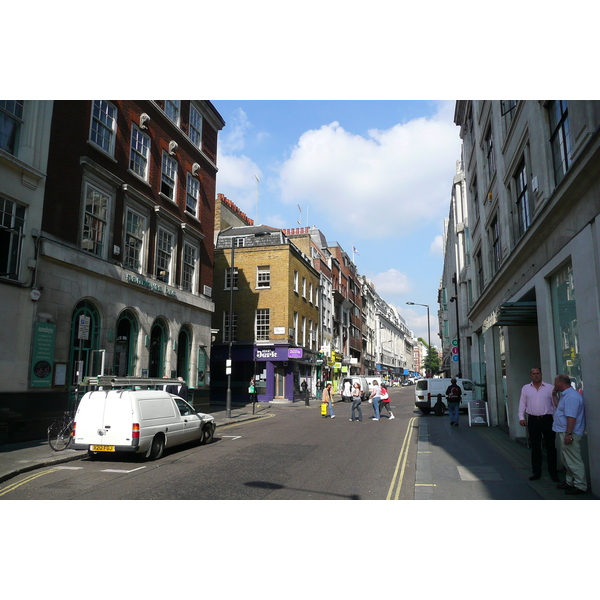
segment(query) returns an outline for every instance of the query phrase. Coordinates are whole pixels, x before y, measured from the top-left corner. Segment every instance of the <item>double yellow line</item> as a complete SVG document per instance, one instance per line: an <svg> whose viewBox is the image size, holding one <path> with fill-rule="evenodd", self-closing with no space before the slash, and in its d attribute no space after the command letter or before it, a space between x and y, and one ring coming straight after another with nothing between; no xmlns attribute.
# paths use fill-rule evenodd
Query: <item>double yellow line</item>
<svg viewBox="0 0 600 600"><path fill-rule="evenodd" d="M413 424L418 417L412 417L408 424L407 429L395 469L391 484L387 495L386 500L398 500L399 498L405 470L408 457L408 453L410 445L410 440L412 436ZM397 486L394 493L394 491L396 484Z"/></svg>
<svg viewBox="0 0 600 600"><path fill-rule="evenodd" d="M0 496L2 496L13 491L19 487L28 483L41 476L57 471L59 469L51 469L44 471L33 474L18 482L12 484L0 490Z"/></svg>

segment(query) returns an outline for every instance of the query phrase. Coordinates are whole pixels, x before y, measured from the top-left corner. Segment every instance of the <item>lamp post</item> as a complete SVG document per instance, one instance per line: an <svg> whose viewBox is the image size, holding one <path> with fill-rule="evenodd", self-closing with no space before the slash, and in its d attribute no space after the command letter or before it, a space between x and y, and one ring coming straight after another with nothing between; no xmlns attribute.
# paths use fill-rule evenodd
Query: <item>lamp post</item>
<svg viewBox="0 0 600 600"><path fill-rule="evenodd" d="M450 302L454 302L456 311L456 329L457 333L456 335L458 354L458 377L462 377L461 359L460 350L460 342L459 319L458 294L457 277L455 272L451 281L454 283L455 295L450 298Z"/></svg>
<svg viewBox="0 0 600 600"><path fill-rule="evenodd" d="M232 395L231 386L232 364L232 353L233 331L233 306L234 274L235 246L236 237L231 237L231 255L230 278L230 296L229 319L229 335L228 358L226 365L227 384L226 399L226 417L231 419L231 405Z"/></svg>
<svg viewBox="0 0 600 600"><path fill-rule="evenodd" d="M426 307L427 311L428 333L428 344L429 348L428 350L428 354L431 353L431 349L430 328L430 318L429 305L416 303L412 302L406 302L407 305L417 305Z"/></svg>

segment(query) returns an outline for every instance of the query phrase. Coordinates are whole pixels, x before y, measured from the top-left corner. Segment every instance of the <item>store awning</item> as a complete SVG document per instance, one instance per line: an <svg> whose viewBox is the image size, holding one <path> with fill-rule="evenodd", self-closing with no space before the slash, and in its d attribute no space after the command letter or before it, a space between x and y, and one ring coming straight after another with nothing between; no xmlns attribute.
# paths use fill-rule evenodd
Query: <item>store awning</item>
<svg viewBox="0 0 600 600"><path fill-rule="evenodd" d="M526 301L505 303L499 307L498 316L495 325L502 326L537 326L537 303L534 301L530 302Z"/></svg>

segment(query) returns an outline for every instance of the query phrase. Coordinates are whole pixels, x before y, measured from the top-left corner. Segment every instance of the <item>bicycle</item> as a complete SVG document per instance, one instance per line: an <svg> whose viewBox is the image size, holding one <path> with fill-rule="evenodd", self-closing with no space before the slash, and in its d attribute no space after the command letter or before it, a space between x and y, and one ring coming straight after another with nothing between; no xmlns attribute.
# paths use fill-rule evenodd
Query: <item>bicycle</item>
<svg viewBox="0 0 600 600"><path fill-rule="evenodd" d="M70 445L72 441L73 433L74 419L72 413L66 411L62 418L55 421L48 427L48 442L51 448L55 451L61 451L67 449Z"/></svg>

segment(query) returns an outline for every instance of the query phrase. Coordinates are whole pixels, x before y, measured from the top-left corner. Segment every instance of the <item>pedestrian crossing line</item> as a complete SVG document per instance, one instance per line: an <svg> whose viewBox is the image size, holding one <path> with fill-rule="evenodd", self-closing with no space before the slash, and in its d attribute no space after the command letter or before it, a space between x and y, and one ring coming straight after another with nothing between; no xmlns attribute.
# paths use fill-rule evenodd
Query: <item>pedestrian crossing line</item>
<svg viewBox="0 0 600 600"><path fill-rule="evenodd" d="M419 417L413 417L408 424L407 429L398 459L390 487L386 499L387 500L393 499L398 501L403 480L406 465L408 457L408 451L413 429L413 423ZM398 480L397 487L394 494L394 488L396 485L396 480Z"/></svg>
<svg viewBox="0 0 600 600"><path fill-rule="evenodd" d="M417 487L436 487L436 484L426 484L420 483L422 484L414 484L416 488Z"/></svg>
<svg viewBox="0 0 600 600"><path fill-rule="evenodd" d="M37 478L50 473L57 471L58 469L54 468L49 470L44 471L31 475L27 477L21 481L10 485L0 490L0 497L14 490L23 485L32 481Z"/></svg>

